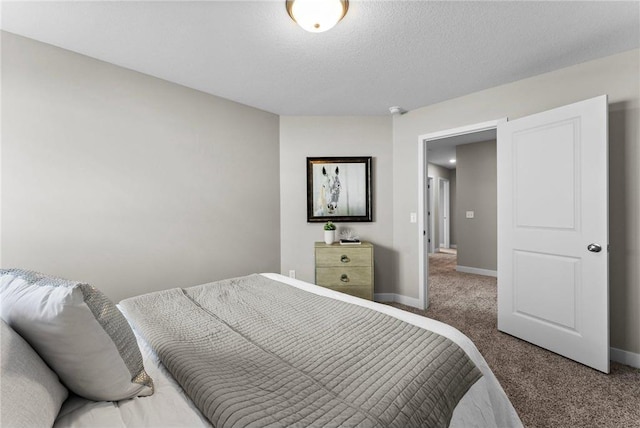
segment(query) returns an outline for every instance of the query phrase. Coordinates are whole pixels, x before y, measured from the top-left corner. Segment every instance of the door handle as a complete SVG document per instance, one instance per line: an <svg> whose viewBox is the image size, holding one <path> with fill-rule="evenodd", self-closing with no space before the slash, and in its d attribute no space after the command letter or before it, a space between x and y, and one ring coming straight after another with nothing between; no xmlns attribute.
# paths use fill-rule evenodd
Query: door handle
<svg viewBox="0 0 640 428"><path fill-rule="evenodd" d="M597 253L601 251L602 249L602 247L600 245L592 243L587 246L588 251Z"/></svg>

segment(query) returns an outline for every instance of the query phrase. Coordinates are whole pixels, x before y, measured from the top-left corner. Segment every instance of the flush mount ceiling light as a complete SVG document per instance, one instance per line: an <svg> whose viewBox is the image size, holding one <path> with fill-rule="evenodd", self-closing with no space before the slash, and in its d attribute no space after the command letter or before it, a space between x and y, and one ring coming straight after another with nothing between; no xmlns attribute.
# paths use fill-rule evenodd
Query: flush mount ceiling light
<svg viewBox="0 0 640 428"><path fill-rule="evenodd" d="M287 11L293 20L305 30L311 32L323 32L332 28L345 16L348 9L348 0L286 0L286 7Z"/></svg>

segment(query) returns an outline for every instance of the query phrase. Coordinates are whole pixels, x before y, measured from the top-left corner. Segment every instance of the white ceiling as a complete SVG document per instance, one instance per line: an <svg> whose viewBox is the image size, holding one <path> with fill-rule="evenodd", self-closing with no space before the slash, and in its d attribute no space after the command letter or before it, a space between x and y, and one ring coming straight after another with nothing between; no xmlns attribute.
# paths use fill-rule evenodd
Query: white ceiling
<svg viewBox="0 0 640 428"><path fill-rule="evenodd" d="M121 66L282 115L388 115L388 107L397 105L409 110L567 66L639 47L640 43L640 1L535 2L381 1L351 1L347 16L333 29L325 33L306 33L288 17L284 0L257 1L135 2L130 1L2 2L1 29L61 47Z"/></svg>

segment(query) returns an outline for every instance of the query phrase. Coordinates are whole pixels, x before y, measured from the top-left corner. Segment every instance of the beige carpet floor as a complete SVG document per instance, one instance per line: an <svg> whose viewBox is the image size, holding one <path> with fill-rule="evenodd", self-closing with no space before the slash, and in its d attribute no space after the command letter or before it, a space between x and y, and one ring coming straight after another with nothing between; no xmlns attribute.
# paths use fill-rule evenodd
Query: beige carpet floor
<svg viewBox="0 0 640 428"><path fill-rule="evenodd" d="M493 370L526 427L640 427L640 370L612 362L611 373L607 375L498 331L496 311L496 278L455 272L456 256L441 253L430 255L430 307L425 312L399 304L393 306L430 317L447 323L459 329L473 340Z"/></svg>

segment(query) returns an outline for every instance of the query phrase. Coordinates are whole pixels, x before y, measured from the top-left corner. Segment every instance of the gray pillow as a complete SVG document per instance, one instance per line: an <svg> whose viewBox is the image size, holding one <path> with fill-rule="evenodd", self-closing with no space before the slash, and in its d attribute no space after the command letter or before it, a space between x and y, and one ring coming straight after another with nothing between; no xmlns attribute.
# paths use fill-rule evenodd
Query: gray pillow
<svg viewBox="0 0 640 428"><path fill-rule="evenodd" d="M60 382L57 375L53 372L23 338L0 319L0 410L2 427L37 427L52 426L64 400L68 396L68 391Z"/></svg>
<svg viewBox="0 0 640 428"><path fill-rule="evenodd" d="M28 342L57 374L65 385L79 396L98 401L116 401L137 396L144 396L153 394L153 382L144 370L142 358L136 339L126 319L113 303L102 293L90 285L47 276L35 272L17 269L1 269L0 274L0 316Z"/></svg>

